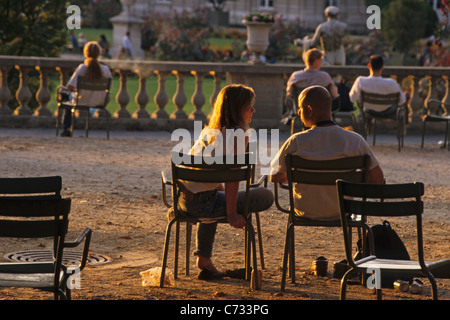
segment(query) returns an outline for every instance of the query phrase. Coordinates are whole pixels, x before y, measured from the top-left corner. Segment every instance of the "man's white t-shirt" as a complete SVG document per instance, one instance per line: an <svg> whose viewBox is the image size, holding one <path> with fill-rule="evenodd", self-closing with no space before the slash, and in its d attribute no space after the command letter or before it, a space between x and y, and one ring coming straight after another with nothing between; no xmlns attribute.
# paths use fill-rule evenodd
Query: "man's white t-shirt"
<svg viewBox="0 0 450 320"><path fill-rule="evenodd" d="M352 156L365 155L369 155L371 159L370 168L371 169L379 165L378 161L367 143L359 134L346 130L336 125L331 126L315 127L308 130L293 135L285 142L272 162L273 174L277 171L286 173L286 163L285 154L293 154L311 160L329 160ZM294 188L294 204L296 213L301 216L306 218L321 219L338 219L340 215L336 186L326 186L302 184L296 184Z"/></svg>
<svg viewBox="0 0 450 320"><path fill-rule="evenodd" d="M361 91L378 94L386 94L399 93L400 95L398 104L400 105L404 104L406 100L405 96L398 83L394 79L390 78L384 78L380 76L359 76L355 81L353 85L349 94L351 102L361 102ZM365 104L363 108L379 112L386 110L389 106L380 105L372 104Z"/></svg>
<svg viewBox="0 0 450 320"><path fill-rule="evenodd" d="M82 90L78 94L78 105L85 105L95 107L101 105L103 105L105 97L105 92L97 91ZM87 70L87 66L84 64L80 64L75 71L67 84L77 88L77 82L78 76L84 76ZM101 65L102 70L104 78L111 78L112 76L109 67L105 65ZM73 103L75 102L76 96L72 95Z"/></svg>

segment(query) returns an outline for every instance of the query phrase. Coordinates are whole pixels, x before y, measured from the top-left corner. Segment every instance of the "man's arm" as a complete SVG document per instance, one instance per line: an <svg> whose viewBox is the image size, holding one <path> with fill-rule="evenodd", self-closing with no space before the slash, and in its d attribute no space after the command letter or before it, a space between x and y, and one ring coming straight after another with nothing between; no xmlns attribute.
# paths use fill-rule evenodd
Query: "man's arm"
<svg viewBox="0 0 450 320"><path fill-rule="evenodd" d="M284 184L288 183L287 177L286 173L281 172L277 172L276 174L270 176L270 180L271 182L286 183Z"/></svg>
<svg viewBox="0 0 450 320"><path fill-rule="evenodd" d="M383 184L384 182L384 175L382 170L380 166L379 165L369 170L368 183L377 184Z"/></svg>

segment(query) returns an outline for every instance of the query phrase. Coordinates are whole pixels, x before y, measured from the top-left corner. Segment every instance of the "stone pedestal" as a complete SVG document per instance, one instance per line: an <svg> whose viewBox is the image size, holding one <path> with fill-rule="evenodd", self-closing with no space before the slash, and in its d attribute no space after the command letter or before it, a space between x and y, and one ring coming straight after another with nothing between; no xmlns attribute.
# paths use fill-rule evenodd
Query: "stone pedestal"
<svg viewBox="0 0 450 320"><path fill-rule="evenodd" d="M113 26L113 46L110 51L112 57L116 58L119 56L122 45L123 39L127 32L130 32L130 36L132 48L132 59L144 59L144 52L141 48L141 27L144 22L141 18L136 17L131 13L130 8L133 5L134 1L126 0L122 0L124 11L120 14L110 19Z"/></svg>
<svg viewBox="0 0 450 320"><path fill-rule="evenodd" d="M279 127L283 108L283 96L284 90L283 76L282 74L254 73L231 73L227 73L227 83L238 83L246 85L253 88L256 96L255 103L255 112L252 121L252 127L257 128L265 128L270 129ZM254 68L258 68L256 65Z"/></svg>

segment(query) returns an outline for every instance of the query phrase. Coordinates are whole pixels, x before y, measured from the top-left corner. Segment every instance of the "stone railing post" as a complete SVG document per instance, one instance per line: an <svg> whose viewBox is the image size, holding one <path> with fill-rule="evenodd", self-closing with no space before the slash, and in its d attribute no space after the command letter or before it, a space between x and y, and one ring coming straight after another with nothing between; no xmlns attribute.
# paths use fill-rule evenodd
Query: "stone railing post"
<svg viewBox="0 0 450 320"><path fill-rule="evenodd" d="M411 116L418 115L419 112L422 106L422 99L420 96L419 90L420 82L420 78L419 76L415 76L409 75L410 78L412 82L411 90L412 89L411 95L411 99L409 104L412 111Z"/></svg>
<svg viewBox="0 0 450 320"><path fill-rule="evenodd" d="M150 118L149 114L145 108L148 102L149 102L149 98L148 94L146 90L146 84L147 76L143 73L138 71L139 79L139 89L135 97L135 101L139 108L133 115L134 118Z"/></svg>
<svg viewBox="0 0 450 320"><path fill-rule="evenodd" d="M166 84L166 78L170 73L168 72L154 71L158 78L158 88L157 92L154 97L154 101L158 108L153 114L152 117L159 119L167 119L170 117L169 116L166 110L164 109L168 102L168 97L166 91L165 82Z"/></svg>
<svg viewBox="0 0 450 320"><path fill-rule="evenodd" d="M19 115L30 115L33 113L28 106L28 102L31 100L32 94L29 88L28 83L28 73L31 68L17 65L14 67L19 70L20 74L19 76L20 78L19 87L16 93L16 98L19 102L19 106L14 112L14 114Z"/></svg>
<svg viewBox="0 0 450 320"><path fill-rule="evenodd" d="M48 84L48 74L50 70L50 69L37 66L35 70L38 70L40 74L40 85L38 90L36 93L36 99L39 103L39 108L35 111L35 115L42 116L50 116L52 115L51 111L47 108L47 105L51 98L50 89L49 91Z"/></svg>
<svg viewBox="0 0 450 320"><path fill-rule="evenodd" d="M8 101L10 100L11 96L11 91L9 90L8 83L7 78L8 80L8 71L9 71L11 67L9 66L0 66L0 115L11 115L12 111L11 110L8 106Z"/></svg>
<svg viewBox="0 0 450 320"><path fill-rule="evenodd" d="M195 120L199 120L203 121L206 120L206 116L202 110L202 106L204 105L206 100L203 91L203 80L204 76L208 74L207 72L199 72L193 71L192 74L194 75L195 79L195 90L193 95L192 96L191 101L195 108L195 110L190 114L189 118Z"/></svg>
<svg viewBox="0 0 450 320"><path fill-rule="evenodd" d="M172 113L171 118L180 119L186 119L188 118L184 110L183 109L187 101L187 99L184 90L184 79L187 72L174 71L173 73L176 75L177 79L177 89L175 94L173 97L173 102L176 106L176 110Z"/></svg>
<svg viewBox="0 0 450 320"><path fill-rule="evenodd" d="M214 108L214 106L217 96L222 88L221 87L221 83L224 76L224 73L211 72L210 74L213 75L213 79L214 87L213 92L210 98L210 103L213 108Z"/></svg>
<svg viewBox="0 0 450 320"><path fill-rule="evenodd" d="M119 73L120 77L120 87L118 92L116 96L116 102L120 105L120 109L115 112L114 116L118 118L131 118L130 114L126 108L130 100L130 98L129 94L127 90L127 83L128 75L132 73L131 72L127 70L118 69L117 72Z"/></svg>

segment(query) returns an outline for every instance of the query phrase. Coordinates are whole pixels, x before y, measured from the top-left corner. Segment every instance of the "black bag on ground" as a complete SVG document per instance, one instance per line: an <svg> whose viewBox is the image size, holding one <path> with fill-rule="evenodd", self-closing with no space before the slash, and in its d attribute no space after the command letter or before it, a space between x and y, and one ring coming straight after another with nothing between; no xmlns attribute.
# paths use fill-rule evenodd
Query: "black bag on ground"
<svg viewBox="0 0 450 320"><path fill-rule="evenodd" d="M407 250L399 236L392 228L389 222L385 220L383 224L371 226L371 228L373 235L375 254L377 258L384 259L407 260L411 260ZM382 272L381 276L382 288L393 288L393 283L397 280L412 281L412 277L399 274L387 274ZM357 243L357 252L354 258L356 260L363 258L362 251L362 245L360 239ZM369 244L366 240L366 248L365 252L369 252Z"/></svg>

